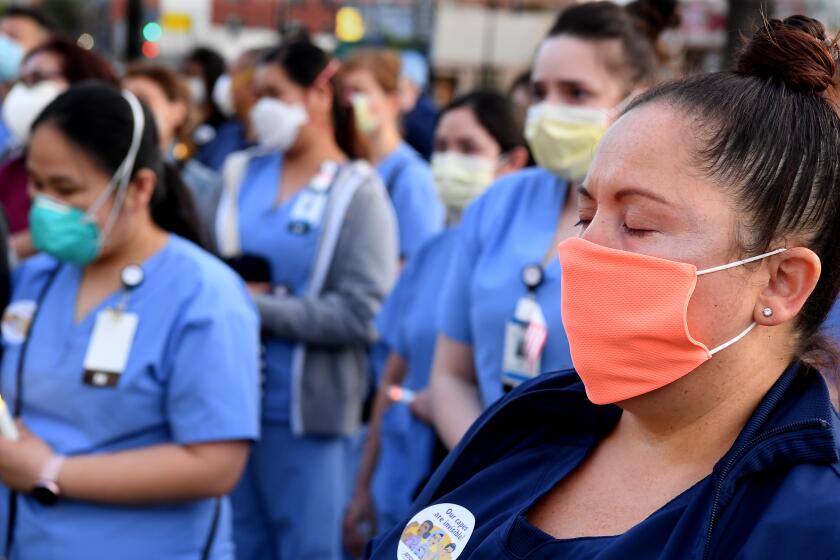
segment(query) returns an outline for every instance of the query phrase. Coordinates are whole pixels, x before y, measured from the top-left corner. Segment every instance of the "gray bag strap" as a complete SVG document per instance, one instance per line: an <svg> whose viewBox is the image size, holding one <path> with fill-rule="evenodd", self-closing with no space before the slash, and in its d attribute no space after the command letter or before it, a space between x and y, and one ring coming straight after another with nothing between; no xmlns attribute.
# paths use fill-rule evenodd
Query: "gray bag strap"
<svg viewBox="0 0 840 560"><path fill-rule="evenodd" d="M331 190L318 251L309 282L307 293L310 297L317 297L322 293L335 253L348 209L356 193L362 184L370 178L370 174L363 173L359 163L342 166ZM291 422L292 432L297 435L305 435L302 400L302 380L307 346L298 343L293 350L292 361L292 376L293 396L291 409Z"/></svg>

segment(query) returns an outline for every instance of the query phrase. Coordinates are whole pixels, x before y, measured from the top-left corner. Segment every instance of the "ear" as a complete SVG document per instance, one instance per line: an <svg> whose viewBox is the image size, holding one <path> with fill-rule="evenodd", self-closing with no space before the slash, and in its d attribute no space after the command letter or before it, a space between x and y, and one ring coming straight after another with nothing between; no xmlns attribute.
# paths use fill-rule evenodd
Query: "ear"
<svg viewBox="0 0 840 560"><path fill-rule="evenodd" d="M127 210L136 211L143 210L149 207L157 184L157 176L151 169L143 168L138 171L128 188L124 205Z"/></svg>
<svg viewBox="0 0 840 560"><path fill-rule="evenodd" d="M519 146L508 152L503 164L502 164L497 172L498 176L519 170L527 166L529 161L529 154L526 148Z"/></svg>
<svg viewBox="0 0 840 560"><path fill-rule="evenodd" d="M799 313L816 286L821 274L821 260L812 250L802 247L796 247L767 259L768 283L762 290L754 312L754 319L759 325L768 326L780 325L794 319ZM764 314L765 308L773 311L768 318Z"/></svg>

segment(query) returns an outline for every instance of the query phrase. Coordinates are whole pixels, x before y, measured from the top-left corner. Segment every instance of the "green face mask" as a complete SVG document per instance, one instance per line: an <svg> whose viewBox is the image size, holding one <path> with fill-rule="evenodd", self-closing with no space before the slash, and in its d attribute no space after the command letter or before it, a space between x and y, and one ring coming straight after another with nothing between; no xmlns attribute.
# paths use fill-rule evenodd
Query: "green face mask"
<svg viewBox="0 0 840 560"><path fill-rule="evenodd" d="M107 187L87 211L76 208L41 194L36 196L29 214L30 230L35 248L39 251L46 253L63 262L85 265L93 261L99 256L104 240L110 232L122 207L144 128L144 119L142 107L134 96L128 93L123 93L131 108L134 124L131 143L128 154ZM102 230L101 231L93 216L116 191L115 203Z"/></svg>
<svg viewBox="0 0 840 560"><path fill-rule="evenodd" d="M56 201L44 195L36 195L29 216L30 229L35 248L50 255L63 262L85 265L94 260L99 254L101 237L99 228L95 222L89 219L84 211Z"/></svg>

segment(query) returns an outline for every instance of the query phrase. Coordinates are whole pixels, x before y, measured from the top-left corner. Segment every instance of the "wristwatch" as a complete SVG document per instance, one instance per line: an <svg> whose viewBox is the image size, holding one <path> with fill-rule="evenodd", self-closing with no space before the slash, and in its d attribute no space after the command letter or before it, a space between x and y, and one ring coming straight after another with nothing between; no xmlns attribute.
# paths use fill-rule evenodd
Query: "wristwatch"
<svg viewBox="0 0 840 560"><path fill-rule="evenodd" d="M50 506L56 504L61 493L57 482L59 474L65 460L64 455L52 455L46 462L42 468L38 481L32 491L32 495L41 505Z"/></svg>

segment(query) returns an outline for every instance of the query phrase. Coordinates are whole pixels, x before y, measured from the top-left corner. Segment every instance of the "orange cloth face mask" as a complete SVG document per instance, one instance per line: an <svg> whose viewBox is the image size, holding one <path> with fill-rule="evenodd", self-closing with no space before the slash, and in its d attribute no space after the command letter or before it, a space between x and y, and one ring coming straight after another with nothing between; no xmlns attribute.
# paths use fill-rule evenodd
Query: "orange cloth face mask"
<svg viewBox="0 0 840 560"><path fill-rule="evenodd" d="M687 323L688 303L695 290L698 276L740 266L783 252L784 248L744 260L701 271L693 265L609 248L578 238L571 238L559 245L562 276L562 319L570 345L572 361L585 386L588 398L595 404L612 404L659 389L685 376L719 352L741 340L756 326L755 322L733 339L711 350L690 335Z"/></svg>

